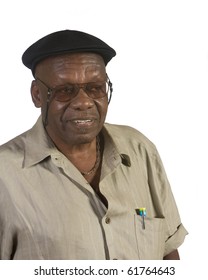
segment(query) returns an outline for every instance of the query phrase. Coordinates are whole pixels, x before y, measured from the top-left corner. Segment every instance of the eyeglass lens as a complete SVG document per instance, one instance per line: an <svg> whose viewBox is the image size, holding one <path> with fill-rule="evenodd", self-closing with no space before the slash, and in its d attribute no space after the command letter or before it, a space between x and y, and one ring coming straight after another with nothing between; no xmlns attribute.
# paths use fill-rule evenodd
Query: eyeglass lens
<svg viewBox="0 0 208 280"><path fill-rule="evenodd" d="M55 99L59 101L67 101L72 99L79 93L80 89L81 89L86 92L89 97L93 99L101 98L105 96L108 94L109 88L109 84L106 82L102 82L98 83L89 83L81 85L75 84L69 84L61 86L51 89L51 92Z"/></svg>

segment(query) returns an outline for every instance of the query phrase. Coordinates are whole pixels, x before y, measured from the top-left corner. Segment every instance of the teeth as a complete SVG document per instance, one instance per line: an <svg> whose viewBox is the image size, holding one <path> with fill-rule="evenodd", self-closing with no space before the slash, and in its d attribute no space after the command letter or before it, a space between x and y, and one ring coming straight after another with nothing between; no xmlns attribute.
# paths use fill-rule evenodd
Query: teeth
<svg viewBox="0 0 208 280"><path fill-rule="evenodd" d="M76 120L73 122L78 123L84 123L91 122L91 120Z"/></svg>

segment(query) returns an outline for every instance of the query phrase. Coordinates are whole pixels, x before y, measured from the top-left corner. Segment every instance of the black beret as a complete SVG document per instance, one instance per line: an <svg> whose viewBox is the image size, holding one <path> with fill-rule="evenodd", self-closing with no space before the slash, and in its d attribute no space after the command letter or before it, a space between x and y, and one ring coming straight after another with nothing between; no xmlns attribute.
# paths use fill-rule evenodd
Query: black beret
<svg viewBox="0 0 208 280"><path fill-rule="evenodd" d="M61 54L83 52L90 52L100 54L103 58L105 65L113 58L116 54L115 50L98 38L89 34L80 31L72 30L61 30L63 31L58 31L47 35L39 40L33 44L23 53L22 57L22 61L25 66L32 70L33 74L36 66L40 61L48 57Z"/></svg>

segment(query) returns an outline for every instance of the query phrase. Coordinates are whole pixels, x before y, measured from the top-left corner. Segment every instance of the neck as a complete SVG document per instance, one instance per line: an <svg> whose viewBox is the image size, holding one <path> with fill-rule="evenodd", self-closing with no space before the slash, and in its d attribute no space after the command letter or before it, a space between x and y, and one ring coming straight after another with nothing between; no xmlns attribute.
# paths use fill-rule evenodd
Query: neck
<svg viewBox="0 0 208 280"><path fill-rule="evenodd" d="M94 165L90 170L86 171L81 171L81 174L84 176L89 176L95 174L100 164L101 157L100 144L99 134L96 138L96 160Z"/></svg>
<svg viewBox="0 0 208 280"><path fill-rule="evenodd" d="M86 143L82 143L71 145L62 141L56 141L56 138L49 135L51 139L59 151L67 157L72 163L82 174L83 176L87 176L95 172L99 165L100 161L100 145L99 136L95 137L91 142Z"/></svg>
<svg viewBox="0 0 208 280"><path fill-rule="evenodd" d="M83 159L88 157L91 155L96 153L96 138L94 138L91 142L87 143L83 143L71 145L67 144L69 143L53 141L53 138L52 140L59 151L65 155L70 161L74 161L72 160L78 158L83 158Z"/></svg>

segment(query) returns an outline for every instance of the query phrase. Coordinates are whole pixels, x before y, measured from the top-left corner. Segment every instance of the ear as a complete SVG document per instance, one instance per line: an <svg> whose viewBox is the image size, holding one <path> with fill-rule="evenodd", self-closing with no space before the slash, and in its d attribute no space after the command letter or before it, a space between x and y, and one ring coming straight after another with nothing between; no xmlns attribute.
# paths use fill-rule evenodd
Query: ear
<svg viewBox="0 0 208 280"><path fill-rule="evenodd" d="M36 81L34 79L31 84L31 95L33 102L35 106L35 107L39 108L42 107L42 102L41 93Z"/></svg>

